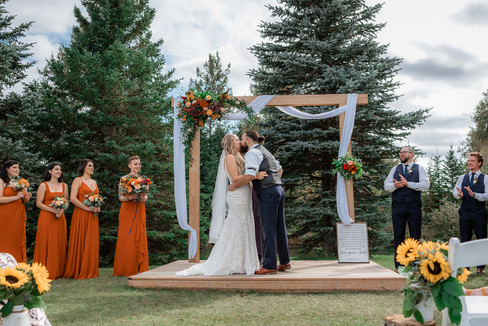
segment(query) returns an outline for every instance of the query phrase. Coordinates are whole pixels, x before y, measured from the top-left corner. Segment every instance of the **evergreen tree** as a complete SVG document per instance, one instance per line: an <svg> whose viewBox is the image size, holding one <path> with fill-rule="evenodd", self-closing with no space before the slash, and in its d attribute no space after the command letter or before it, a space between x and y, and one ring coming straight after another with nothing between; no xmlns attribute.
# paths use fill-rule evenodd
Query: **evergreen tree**
<svg viewBox="0 0 488 326"><path fill-rule="evenodd" d="M459 176L463 175L466 171L466 165L464 161L456 155L456 152L453 148L453 144L451 143L448 151L445 156L444 160L442 162L442 168L443 174L442 185L445 190L449 195L448 197L453 200L455 199L450 195L455 186Z"/></svg>
<svg viewBox="0 0 488 326"><path fill-rule="evenodd" d="M86 16L78 6L73 9L77 24L73 28L70 44L62 46L58 55L49 60L43 73L44 78L29 85L24 96L26 113L33 115L25 123L25 129L29 130L33 148L41 148L42 157L47 161L60 161L71 180L81 159L90 158L94 160L96 170L94 176L98 183L101 195L107 197L100 216L100 258L107 263L112 260L117 232L119 203L117 196L117 187L120 176L128 173L127 160L130 155L139 155L143 164L142 173L152 178L155 184L147 204L147 223L150 263L160 263L173 260L175 256L184 255L186 244L185 232L178 227L174 209L172 177L173 166L172 153L172 112L167 94L179 81L172 79L173 70L165 71L165 61L161 50L162 40L151 41L150 25L154 19L155 10L149 7L149 0L83 0L81 4L86 11Z"/></svg>
<svg viewBox="0 0 488 326"><path fill-rule="evenodd" d="M26 76L26 70L35 63L28 60L31 55L29 52L32 44L22 42L21 39L31 26L32 22L20 24L19 26L13 26L14 16L9 15L5 8L5 4L8 0L0 0L0 164L9 159L15 159L22 163L22 169L29 173L32 169L37 159L36 155L28 150L22 138L22 131L18 126L20 103L19 96L12 92L6 96L4 94L5 90L15 85L23 80Z"/></svg>
<svg viewBox="0 0 488 326"><path fill-rule="evenodd" d="M430 187L428 191L423 192L424 202L423 208L425 212L430 212L435 209L439 208L440 202L443 198L447 197L449 190L445 188L445 175L442 167L443 161L441 155L437 154L429 159L427 170L427 175L428 173L430 183Z"/></svg>
<svg viewBox="0 0 488 326"><path fill-rule="evenodd" d="M467 144L469 147L470 151L479 151L485 157L487 157L488 153L488 90L483 93L483 97L475 108L472 120L475 124L474 128L472 127L468 135Z"/></svg>
<svg viewBox="0 0 488 326"><path fill-rule="evenodd" d="M253 81L253 90L262 94L306 94L365 93L369 95L369 105L358 107L352 139L353 154L362 159L366 172L364 180L355 183L355 205L357 220L368 222L371 248L375 249L392 240L392 235L387 233L391 218L388 212L389 195L383 191L383 182L391 167L388 159L397 155L398 149L393 142L404 139L412 130L426 119L428 109L403 114L386 106L399 97L393 92L400 86L393 79L398 71L401 59L388 56L386 45L378 44L375 37L385 24L377 24L374 20L382 5L366 6L364 0L278 0L278 5L268 5L273 21L261 23L260 28L261 37L268 40L251 47L251 52L258 58L259 68L250 70L249 74ZM326 251L335 252L336 226L338 220L335 201L336 176L331 173L331 162L337 156L339 144L339 128L337 119L317 120L303 120L290 117L275 110L268 110L258 131L266 137L266 146L274 153L284 168L284 184L287 194L287 219L292 236L301 239L304 248L326 247ZM302 108L310 113L318 113L331 108L324 107Z"/></svg>
<svg viewBox="0 0 488 326"><path fill-rule="evenodd" d="M232 64L228 63L225 69L223 69L221 59L218 50L215 55L209 54L208 61L205 62L201 71L199 67L196 68L196 78L190 78L189 89L198 92L202 92L207 91L218 94L231 91L228 87L228 76L230 73L230 68Z"/></svg>

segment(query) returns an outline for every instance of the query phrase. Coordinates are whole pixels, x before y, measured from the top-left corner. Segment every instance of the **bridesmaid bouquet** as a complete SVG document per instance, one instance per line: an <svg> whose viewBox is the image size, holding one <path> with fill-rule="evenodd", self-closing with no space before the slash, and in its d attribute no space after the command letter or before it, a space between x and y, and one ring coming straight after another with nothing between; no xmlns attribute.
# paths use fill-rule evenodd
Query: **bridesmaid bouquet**
<svg viewBox="0 0 488 326"><path fill-rule="evenodd" d="M14 268L0 268L0 300L8 302L0 309L3 318L11 314L14 306L22 305L29 309L36 308L46 308L41 295L50 290L50 283L49 274L45 266L35 262L31 265L24 263L20 263Z"/></svg>
<svg viewBox="0 0 488 326"><path fill-rule="evenodd" d="M149 187L152 183L151 179L145 176L140 176L137 178L131 178L123 177L121 180L121 184L120 186L123 194L128 197L134 194L138 195L145 194L149 192Z"/></svg>
<svg viewBox="0 0 488 326"><path fill-rule="evenodd" d="M102 206L103 202L103 198L97 194L96 194L92 192L89 194L85 195L85 199L82 204L90 207L91 206L98 208ZM98 216L98 213L95 212L95 216Z"/></svg>
<svg viewBox="0 0 488 326"><path fill-rule="evenodd" d="M25 189L29 187L29 183L26 179L18 177L18 178L12 180L14 184L14 190L18 191L21 190Z"/></svg>
<svg viewBox="0 0 488 326"><path fill-rule="evenodd" d="M57 210L62 210L62 209L66 210L68 208L69 204L69 202L65 197L61 196L55 196L52 203L48 205L50 206Z"/></svg>

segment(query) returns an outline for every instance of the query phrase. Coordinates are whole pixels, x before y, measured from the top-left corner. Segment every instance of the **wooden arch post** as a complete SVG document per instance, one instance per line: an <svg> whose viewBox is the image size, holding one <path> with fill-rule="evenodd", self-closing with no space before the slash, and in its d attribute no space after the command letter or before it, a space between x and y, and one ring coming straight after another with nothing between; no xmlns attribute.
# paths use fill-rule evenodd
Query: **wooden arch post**
<svg viewBox="0 0 488 326"><path fill-rule="evenodd" d="M192 160L189 172L189 225L196 230L198 238L198 246L197 253L194 259L190 259L189 262L200 262L200 131L198 127L196 136L192 143ZM267 107L286 106L343 106L347 104L347 94L327 94L323 95L277 95L266 105ZM348 203L348 208L350 217L355 220L354 208L353 181L350 179L346 181L346 192ZM364 105L368 104L368 94L358 94L357 105ZM236 97L249 103L253 101L258 96L236 96ZM340 136L342 136L342 132L345 116L343 112L339 117ZM351 143L349 143L348 152L352 155Z"/></svg>

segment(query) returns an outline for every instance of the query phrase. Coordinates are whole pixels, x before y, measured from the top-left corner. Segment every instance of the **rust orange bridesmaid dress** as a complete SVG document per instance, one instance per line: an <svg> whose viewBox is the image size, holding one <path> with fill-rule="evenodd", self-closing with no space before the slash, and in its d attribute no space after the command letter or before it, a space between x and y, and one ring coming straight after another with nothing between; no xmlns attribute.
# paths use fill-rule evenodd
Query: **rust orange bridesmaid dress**
<svg viewBox="0 0 488 326"><path fill-rule="evenodd" d="M67 260L64 276L65 278L84 279L95 278L99 276L99 224L98 217L92 212L86 211L76 206L72 214ZM82 181L76 198L82 203L85 199L85 195L89 195L90 193L99 194L98 185L93 192L89 186Z"/></svg>
<svg viewBox="0 0 488 326"><path fill-rule="evenodd" d="M39 216L37 228L33 261L43 264L48 270L49 274L49 278L53 280L62 277L64 273L66 260L67 232L67 227L64 213L60 218L56 218L55 214L41 209ZM63 185L62 192L51 192L47 183L45 181L46 190L43 204L48 206L51 204L55 196L64 196L65 188L66 186L64 182Z"/></svg>
<svg viewBox="0 0 488 326"><path fill-rule="evenodd" d="M6 204L0 204L0 252L10 253L15 258L17 262L26 262L26 211L22 199L17 200ZM19 192L11 187L5 187L3 191L3 197L12 196L16 196Z"/></svg>
<svg viewBox="0 0 488 326"><path fill-rule="evenodd" d="M149 266L148 261L148 249L146 229L146 214L144 202L137 202L130 201L126 202L122 202L119 214L119 223L116 248L114 262L114 267L113 276L130 276L147 271Z"/></svg>

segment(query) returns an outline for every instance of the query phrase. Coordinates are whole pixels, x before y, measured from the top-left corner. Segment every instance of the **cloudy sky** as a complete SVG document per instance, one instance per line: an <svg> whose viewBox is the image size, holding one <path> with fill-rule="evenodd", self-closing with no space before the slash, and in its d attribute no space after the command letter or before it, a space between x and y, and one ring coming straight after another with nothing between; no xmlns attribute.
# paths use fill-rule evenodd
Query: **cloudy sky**
<svg viewBox="0 0 488 326"><path fill-rule="evenodd" d="M429 156L436 153L444 154L451 143L456 147L465 139L471 125L471 116L475 107L488 87L488 44L485 40L488 33L488 1L422 0L399 1L387 0L377 18L377 22L387 23L386 27L378 34L378 42L389 45L389 55L404 58L397 79L403 84L397 93L403 95L398 102L391 103L391 107L406 112L422 108L432 108L431 114L424 126L417 128L405 142L420 148ZM274 4L276 0L178 0L151 0L150 5L158 11L152 26L154 38L164 40L163 52L167 61L167 67L176 69L176 77L184 77L183 85L174 92L175 96L183 93L189 79L208 57L208 53L219 51L222 61L232 65L229 83L235 95L249 95L249 78L245 75L249 69L257 66L257 61L247 49L261 40L257 30L260 21L270 21L269 10L264 6L268 3ZM81 0L11 0L5 5L10 14L17 16L15 23L35 21L26 38L25 42L34 42L33 57L38 63L29 73L27 81L36 77L38 68L44 66L45 59L56 53L60 44L68 44L71 29L74 24L73 6L80 6ZM365 0L368 5L377 4L379 0Z"/></svg>

